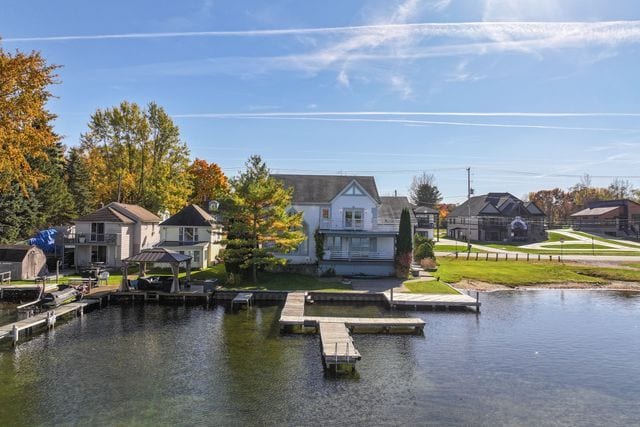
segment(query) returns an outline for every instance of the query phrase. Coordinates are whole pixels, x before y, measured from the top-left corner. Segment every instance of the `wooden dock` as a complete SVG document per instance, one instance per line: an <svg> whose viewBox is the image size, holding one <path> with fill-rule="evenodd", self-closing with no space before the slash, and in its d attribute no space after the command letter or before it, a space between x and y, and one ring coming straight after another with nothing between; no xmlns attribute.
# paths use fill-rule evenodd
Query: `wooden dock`
<svg viewBox="0 0 640 427"><path fill-rule="evenodd" d="M356 361L361 360L361 355L355 347L353 341L345 324L336 322L319 322L319 330L321 341L323 362L326 368L337 372L351 371L355 365Z"/></svg>
<svg viewBox="0 0 640 427"><path fill-rule="evenodd" d="M72 313L82 316L86 307L96 304L99 304L99 300L89 299L84 300L63 305L59 307L7 325L0 326L0 339L7 338L12 338L14 345L18 342L20 333L24 331L30 331L32 328L43 325L50 327L54 326L57 318L64 315Z"/></svg>
<svg viewBox="0 0 640 427"><path fill-rule="evenodd" d="M478 299L465 294L419 294L399 292L394 292L392 296L390 290L383 293L387 301L392 307L399 306L405 306L417 308L424 307L436 307L440 306L447 307L474 307L479 311L481 304Z"/></svg>
<svg viewBox="0 0 640 427"><path fill-rule="evenodd" d="M244 292L242 293L238 293L233 299L231 303L231 308L232 310L241 308L243 306L250 308L252 303L253 297L253 293L248 293Z"/></svg>

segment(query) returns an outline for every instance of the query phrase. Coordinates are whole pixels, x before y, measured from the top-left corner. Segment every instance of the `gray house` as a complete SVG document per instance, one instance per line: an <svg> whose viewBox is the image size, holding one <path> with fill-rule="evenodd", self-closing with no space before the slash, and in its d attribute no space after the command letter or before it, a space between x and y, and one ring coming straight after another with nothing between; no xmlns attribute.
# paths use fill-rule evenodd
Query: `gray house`
<svg viewBox="0 0 640 427"><path fill-rule="evenodd" d="M544 227L546 214L532 202L524 202L509 193L487 193L489 194L474 197L454 209L449 215L447 229L448 237L459 240L466 241L470 230L470 241L500 242L505 241L520 241L524 242L544 240L547 236Z"/></svg>
<svg viewBox="0 0 640 427"><path fill-rule="evenodd" d="M48 274L46 262L46 256L42 250L36 246L22 245L0 245L0 272L11 272L11 280L31 280L42 275Z"/></svg>

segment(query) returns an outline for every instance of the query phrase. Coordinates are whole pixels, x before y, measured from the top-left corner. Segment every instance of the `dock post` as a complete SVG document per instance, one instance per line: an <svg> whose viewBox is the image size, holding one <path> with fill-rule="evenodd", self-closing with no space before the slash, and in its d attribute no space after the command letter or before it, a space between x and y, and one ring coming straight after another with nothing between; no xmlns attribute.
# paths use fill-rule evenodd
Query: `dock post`
<svg viewBox="0 0 640 427"><path fill-rule="evenodd" d="M519 255L517 252L515 255L515 260L518 261Z"/></svg>
<svg viewBox="0 0 640 427"><path fill-rule="evenodd" d="M17 327L14 323L12 330L13 345L15 346L17 344L19 337L19 332Z"/></svg>
<svg viewBox="0 0 640 427"><path fill-rule="evenodd" d="M478 314L480 312L479 297L479 291L476 291L476 310Z"/></svg>
<svg viewBox="0 0 640 427"><path fill-rule="evenodd" d="M475 260L477 261L479 256L479 252L476 252Z"/></svg>
<svg viewBox="0 0 640 427"><path fill-rule="evenodd" d="M541 254L538 254L538 261L542 260L541 259Z"/></svg>
<svg viewBox="0 0 640 427"><path fill-rule="evenodd" d="M499 253L496 253L495 256L495 261L498 261Z"/></svg>
<svg viewBox="0 0 640 427"><path fill-rule="evenodd" d="M529 252L528 254L527 252L527 262L529 262L530 256Z"/></svg>

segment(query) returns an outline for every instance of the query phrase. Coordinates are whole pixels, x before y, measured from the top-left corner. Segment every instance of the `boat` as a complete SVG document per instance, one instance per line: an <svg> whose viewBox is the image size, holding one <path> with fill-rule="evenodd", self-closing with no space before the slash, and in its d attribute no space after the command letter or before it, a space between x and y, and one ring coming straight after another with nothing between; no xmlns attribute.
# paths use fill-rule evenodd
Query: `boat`
<svg viewBox="0 0 640 427"><path fill-rule="evenodd" d="M80 293L76 289L72 288L67 288L63 290L45 293L41 299L42 305L49 307L57 307L71 302L76 301Z"/></svg>

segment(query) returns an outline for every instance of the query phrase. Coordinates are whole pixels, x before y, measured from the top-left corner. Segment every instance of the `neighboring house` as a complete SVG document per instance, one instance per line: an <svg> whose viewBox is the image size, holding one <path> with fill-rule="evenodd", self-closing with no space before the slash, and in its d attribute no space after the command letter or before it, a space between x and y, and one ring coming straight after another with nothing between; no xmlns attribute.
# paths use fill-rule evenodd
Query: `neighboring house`
<svg viewBox="0 0 640 427"><path fill-rule="evenodd" d="M640 204L630 200L621 200L601 201L589 203L586 209L581 210L571 215L571 220L573 228L577 230L583 230L618 237L638 237L640 232Z"/></svg>
<svg viewBox="0 0 640 427"><path fill-rule="evenodd" d="M474 197L455 208L448 216L447 231L450 238L466 241L470 229L470 241L523 241L523 242L544 240L546 236L544 229L545 213L532 202L524 202L509 193L490 193L485 195Z"/></svg>
<svg viewBox="0 0 640 427"><path fill-rule="evenodd" d="M30 245L0 245L0 272L11 272L11 280L31 280L39 276L48 274L46 262L46 256L40 248Z"/></svg>
<svg viewBox="0 0 640 427"><path fill-rule="evenodd" d="M128 204L113 202L89 214L74 220L75 228L74 232L65 237L65 245L74 245L74 257L76 268L98 262L103 263L107 267L121 267L121 261L140 252L141 250L155 246L160 240L159 217L139 206Z"/></svg>
<svg viewBox="0 0 640 427"><path fill-rule="evenodd" d="M192 268L205 268L215 263L222 247L221 242L223 235L222 227L218 223L213 216L197 205L192 204L187 206L177 213L164 221L160 224L161 234L161 241L157 246L183 254L192 256Z"/></svg>
<svg viewBox="0 0 640 427"><path fill-rule="evenodd" d="M300 175L277 175L272 176L280 181L287 187L293 189L293 195L291 212L303 212L303 227L306 239L294 252L280 255L288 260L290 264L318 264L321 273L331 269L340 275L368 274L373 275L391 275L394 271L394 261L395 243L398 232L400 215L403 206L411 207L407 199L403 197L394 198L380 197L373 176ZM319 261L316 256L316 231L324 240L324 255ZM412 213L412 221L415 226L415 218Z"/></svg>
<svg viewBox="0 0 640 427"><path fill-rule="evenodd" d="M417 222L414 231L414 233L431 239L438 238L439 230L439 218L440 214L438 210L422 206L412 208Z"/></svg>

